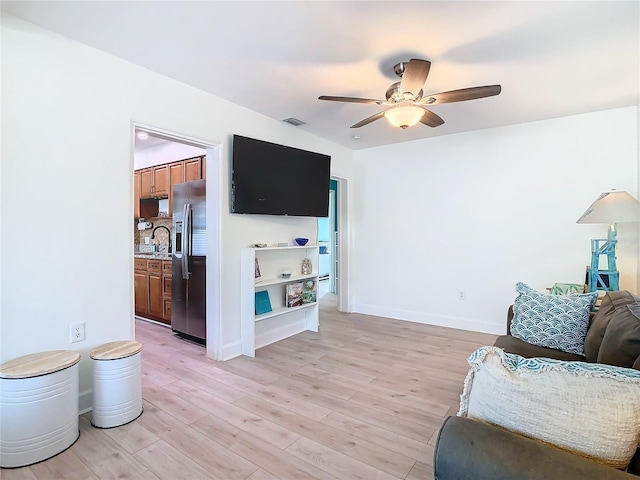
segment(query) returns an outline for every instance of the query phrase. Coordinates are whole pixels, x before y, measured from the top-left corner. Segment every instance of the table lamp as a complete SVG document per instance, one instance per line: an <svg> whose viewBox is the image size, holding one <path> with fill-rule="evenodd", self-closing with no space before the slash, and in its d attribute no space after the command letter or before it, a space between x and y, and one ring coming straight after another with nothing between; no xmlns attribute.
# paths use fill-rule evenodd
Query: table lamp
<svg viewBox="0 0 640 480"><path fill-rule="evenodd" d="M609 224L607 239L591 239L592 258L587 283L591 292L599 288L610 291L619 289L618 280L618 273L616 264L615 249L617 242L617 234L616 223L640 222L640 202L625 191L612 190L603 193L596 199L576 222L583 224ZM599 270L599 255L607 255L608 263L607 270ZM604 275L608 280L606 282Z"/></svg>

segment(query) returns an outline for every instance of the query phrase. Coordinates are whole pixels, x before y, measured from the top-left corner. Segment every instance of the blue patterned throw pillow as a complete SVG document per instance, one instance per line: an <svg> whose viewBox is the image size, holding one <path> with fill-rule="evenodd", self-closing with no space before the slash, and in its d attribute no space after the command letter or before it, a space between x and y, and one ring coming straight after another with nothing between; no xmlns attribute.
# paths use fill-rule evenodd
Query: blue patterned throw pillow
<svg viewBox="0 0 640 480"><path fill-rule="evenodd" d="M514 316L511 323L511 334L516 337L528 343L576 354L584 355L584 343L590 319L590 311L597 298L597 292L587 294L553 295L542 294L520 281L516 286L517 297L514 302Z"/></svg>

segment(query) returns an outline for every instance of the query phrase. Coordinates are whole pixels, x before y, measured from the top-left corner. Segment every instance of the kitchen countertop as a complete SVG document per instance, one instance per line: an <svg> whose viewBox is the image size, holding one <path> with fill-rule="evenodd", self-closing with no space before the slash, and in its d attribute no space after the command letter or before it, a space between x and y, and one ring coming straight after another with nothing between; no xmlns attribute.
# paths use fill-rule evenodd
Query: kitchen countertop
<svg viewBox="0 0 640 480"><path fill-rule="evenodd" d="M134 253L134 258L152 259L163 260L171 260L171 254L169 254L165 252L136 252L138 253Z"/></svg>

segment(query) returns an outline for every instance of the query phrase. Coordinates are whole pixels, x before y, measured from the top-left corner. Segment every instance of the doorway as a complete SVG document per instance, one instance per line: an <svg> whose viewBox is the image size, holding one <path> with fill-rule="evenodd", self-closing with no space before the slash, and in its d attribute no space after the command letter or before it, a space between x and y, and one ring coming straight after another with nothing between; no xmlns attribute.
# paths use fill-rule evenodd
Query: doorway
<svg viewBox="0 0 640 480"><path fill-rule="evenodd" d="M340 248L340 227L339 204L341 199L338 193L340 184L343 180L335 178L330 179L328 218L318 218L318 244L320 249L319 276L319 293L321 297L328 295L334 295L339 298L340 292L340 284L339 279L340 265L339 261L340 257L339 246Z"/></svg>
<svg viewBox="0 0 640 480"><path fill-rule="evenodd" d="M132 126L133 145L132 160L132 179L136 170L164 164L170 164L191 157L201 155L203 159L201 167L207 190L206 203L206 263L205 267L206 281L206 356L217 361L222 355L220 292L221 278L221 213L222 195L221 180L222 174L221 149L219 144L163 130L134 122ZM135 315L132 319L132 331L135 336ZM138 200L134 185L133 205ZM134 240L137 228L134 224ZM172 212L165 212L170 216Z"/></svg>

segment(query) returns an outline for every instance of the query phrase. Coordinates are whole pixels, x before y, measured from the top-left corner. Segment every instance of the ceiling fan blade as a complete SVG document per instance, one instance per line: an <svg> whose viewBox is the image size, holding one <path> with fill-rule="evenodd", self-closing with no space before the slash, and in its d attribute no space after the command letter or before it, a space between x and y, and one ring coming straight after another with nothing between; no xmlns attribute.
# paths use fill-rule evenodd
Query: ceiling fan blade
<svg viewBox="0 0 640 480"><path fill-rule="evenodd" d="M443 119L433 112L423 107L422 108L426 111L423 115L420 120L420 122L428 126L432 127L436 127L441 125L445 123Z"/></svg>
<svg viewBox="0 0 640 480"><path fill-rule="evenodd" d="M334 101L355 103L376 104L381 104L385 102L382 100L371 99L351 97L333 96L319 96L318 99L321 100L325 100Z"/></svg>
<svg viewBox="0 0 640 480"><path fill-rule="evenodd" d="M429 72L431 63L428 61L417 59L411 59L406 66L402 76L400 87L400 93L410 92L415 95L419 93L427 79Z"/></svg>
<svg viewBox="0 0 640 480"><path fill-rule="evenodd" d="M443 92L432 95L425 96L421 102L431 105L435 104L450 103L470 100L488 97L498 95L501 93L501 85L491 85L489 86L483 86L467 88Z"/></svg>
<svg viewBox="0 0 640 480"><path fill-rule="evenodd" d="M383 117L385 112L383 111L366 118L363 120L351 126L350 128L359 128Z"/></svg>

